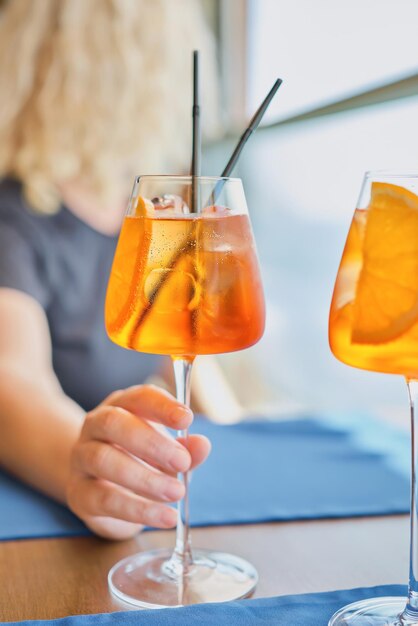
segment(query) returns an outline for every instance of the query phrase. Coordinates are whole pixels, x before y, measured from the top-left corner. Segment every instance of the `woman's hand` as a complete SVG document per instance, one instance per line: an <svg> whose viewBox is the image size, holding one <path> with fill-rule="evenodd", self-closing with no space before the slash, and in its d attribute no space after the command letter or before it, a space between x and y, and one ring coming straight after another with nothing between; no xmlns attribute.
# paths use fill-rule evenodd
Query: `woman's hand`
<svg viewBox="0 0 418 626"><path fill-rule="evenodd" d="M175 527L177 516L175 510L163 503L174 502L184 497L184 486L176 477L177 472L184 472L202 463L209 454L210 444L206 437L191 435L187 441L172 439L162 426L178 430L184 429L191 424L193 417L191 410L176 401L170 394L153 386L142 385L113 393L101 404L87 415L79 438L74 446L71 458L70 476L67 487L67 502L72 511L85 522L88 527L101 536L113 539L123 539L131 537L145 525L161 528Z"/></svg>

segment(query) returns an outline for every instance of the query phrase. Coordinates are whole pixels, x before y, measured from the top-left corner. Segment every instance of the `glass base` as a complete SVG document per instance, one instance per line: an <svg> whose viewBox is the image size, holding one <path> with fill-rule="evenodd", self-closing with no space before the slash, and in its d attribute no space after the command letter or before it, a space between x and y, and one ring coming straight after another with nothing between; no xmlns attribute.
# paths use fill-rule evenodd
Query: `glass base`
<svg viewBox="0 0 418 626"><path fill-rule="evenodd" d="M137 554L124 559L115 565L109 572L108 581L111 592L122 601L144 608L157 608L183 606L197 603L230 601L251 596L258 581L257 571L250 563L238 557L225 553L202 550L193 550L193 563L185 576L176 575L167 566L173 551L166 549L161 549Z"/></svg>
<svg viewBox="0 0 418 626"><path fill-rule="evenodd" d="M353 603L341 609L333 616L329 622L329 626L418 626L418 617L410 617L403 615L407 602L407 598L395 597L383 597L381 598L375 598Z"/></svg>

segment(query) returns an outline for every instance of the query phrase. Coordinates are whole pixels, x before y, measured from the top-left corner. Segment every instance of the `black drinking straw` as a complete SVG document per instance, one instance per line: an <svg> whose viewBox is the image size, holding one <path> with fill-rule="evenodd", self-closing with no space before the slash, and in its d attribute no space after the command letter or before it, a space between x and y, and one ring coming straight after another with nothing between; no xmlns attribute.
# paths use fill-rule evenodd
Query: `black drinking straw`
<svg viewBox="0 0 418 626"><path fill-rule="evenodd" d="M201 158L200 111L198 92L199 82L198 60L199 56L198 51L194 51L193 56L193 146L191 171L192 179L192 202L191 210L195 212L199 209L199 186L195 184L195 177L200 176ZM282 83L282 79L277 79L272 88L252 118L249 125L241 137L229 161L222 174L223 178L218 181L210 197L211 203L214 205L224 186L225 180L233 170L245 144L256 129L275 94ZM142 323L148 314L156 297L170 274L167 271L157 283L148 299L148 303L138 318L131 334L130 345L133 346L136 334ZM193 227L184 245L179 248L173 255L167 267L173 269L184 253L195 245L195 231ZM209 205L209 198L206 204Z"/></svg>
<svg viewBox="0 0 418 626"><path fill-rule="evenodd" d="M249 125L242 135L235 149L221 175L223 177L229 177L234 168L245 145L252 134L257 128L260 122L277 91L282 83L282 79L278 78L251 120Z"/></svg>
<svg viewBox="0 0 418 626"><path fill-rule="evenodd" d="M195 177L199 177L201 174L201 134L200 111L199 77L199 51L194 49L193 54L193 100L192 117L193 121L192 134L192 162L191 166L192 184L192 194L191 211L195 214L199 208L199 186L196 182Z"/></svg>
<svg viewBox="0 0 418 626"><path fill-rule="evenodd" d="M268 107L282 83L282 79L278 78L252 118L248 126L242 135L221 175L224 178L229 177L233 170L247 141L259 125ZM217 199L221 192L225 183L225 180L219 180L215 187L212 194L213 200L212 204L216 204Z"/></svg>

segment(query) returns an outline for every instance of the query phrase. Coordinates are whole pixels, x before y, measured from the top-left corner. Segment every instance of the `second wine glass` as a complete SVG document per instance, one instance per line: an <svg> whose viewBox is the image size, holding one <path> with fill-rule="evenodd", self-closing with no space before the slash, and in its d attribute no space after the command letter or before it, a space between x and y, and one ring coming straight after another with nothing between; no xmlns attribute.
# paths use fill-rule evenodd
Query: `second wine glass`
<svg viewBox="0 0 418 626"><path fill-rule="evenodd" d="M410 401L412 452L410 572L408 598L372 598L346 606L336 613L329 622L329 626L418 626L418 494L417 483L418 451L416 441L418 410L418 195L418 175L399 172L370 172L365 175L358 204L347 239L338 273L331 306L329 326L330 345L335 356L344 363L371 371L402 375L406 378Z"/></svg>

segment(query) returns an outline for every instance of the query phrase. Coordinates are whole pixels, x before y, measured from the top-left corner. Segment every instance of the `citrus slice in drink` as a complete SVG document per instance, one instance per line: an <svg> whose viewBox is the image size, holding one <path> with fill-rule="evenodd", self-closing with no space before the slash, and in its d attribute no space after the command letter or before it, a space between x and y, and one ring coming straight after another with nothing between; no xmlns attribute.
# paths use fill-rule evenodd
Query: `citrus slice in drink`
<svg viewBox="0 0 418 626"><path fill-rule="evenodd" d="M372 186L370 203L368 208L363 247L363 261L357 285L353 308L352 341L356 343L381 344L394 340L409 330L418 319L418 196L403 187L387 183L375 182Z"/></svg>
<svg viewBox="0 0 418 626"><path fill-rule="evenodd" d="M136 200L136 204L135 209L133 215L140 217L146 217L148 214L151 218L154 211L154 205L152 201L142 196L138 196Z"/></svg>
<svg viewBox="0 0 418 626"><path fill-rule="evenodd" d="M145 267L150 246L152 231L152 221L149 217L153 210L153 203L140 196L136 200L134 215L125 217L111 274L111 278L108 289L111 294L111 300L117 304L114 315L106 306L106 326L109 333L120 331L133 313L139 300L138 293L140 282L140 278Z"/></svg>

